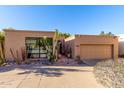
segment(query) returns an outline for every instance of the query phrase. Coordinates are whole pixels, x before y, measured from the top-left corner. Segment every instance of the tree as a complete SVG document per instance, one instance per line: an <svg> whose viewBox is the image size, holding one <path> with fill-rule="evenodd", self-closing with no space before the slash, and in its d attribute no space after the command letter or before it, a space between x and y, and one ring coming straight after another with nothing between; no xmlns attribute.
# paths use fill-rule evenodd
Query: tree
<svg viewBox="0 0 124 93"><path fill-rule="evenodd" d="M114 34L112 34L112 32L105 33L104 31L101 31L100 35L103 36L114 36Z"/></svg>
<svg viewBox="0 0 124 93"><path fill-rule="evenodd" d="M60 30L56 29L55 28L55 33L53 41L54 42L53 45L53 56L55 56L55 60L57 61L58 57L58 52L60 47L60 43L59 40L63 38L66 38L72 35L68 33L63 33L58 31Z"/></svg>
<svg viewBox="0 0 124 93"><path fill-rule="evenodd" d="M105 35L105 32L103 31L101 31L100 35Z"/></svg>
<svg viewBox="0 0 124 93"><path fill-rule="evenodd" d="M64 33L60 32L59 31L60 37L62 37L66 38L71 36L72 35L68 33Z"/></svg>
<svg viewBox="0 0 124 93"><path fill-rule="evenodd" d="M115 35L110 32L108 32L107 35L109 36L113 36Z"/></svg>

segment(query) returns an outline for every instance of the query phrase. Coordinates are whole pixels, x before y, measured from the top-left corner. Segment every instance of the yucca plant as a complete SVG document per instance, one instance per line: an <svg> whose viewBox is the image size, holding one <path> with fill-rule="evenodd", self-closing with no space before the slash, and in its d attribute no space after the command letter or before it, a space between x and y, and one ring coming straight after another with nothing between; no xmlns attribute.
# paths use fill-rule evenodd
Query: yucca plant
<svg viewBox="0 0 124 93"><path fill-rule="evenodd" d="M6 62L5 59L5 50L4 46L5 42L5 33L4 32L0 32L0 65L1 65Z"/></svg>
<svg viewBox="0 0 124 93"><path fill-rule="evenodd" d="M58 29L55 29L55 33L53 41L54 42L53 45L53 54L55 57L56 62L58 59L58 53L60 46L60 42L58 41L62 38L66 38L69 37L70 34L68 34L64 33L64 34L58 31Z"/></svg>

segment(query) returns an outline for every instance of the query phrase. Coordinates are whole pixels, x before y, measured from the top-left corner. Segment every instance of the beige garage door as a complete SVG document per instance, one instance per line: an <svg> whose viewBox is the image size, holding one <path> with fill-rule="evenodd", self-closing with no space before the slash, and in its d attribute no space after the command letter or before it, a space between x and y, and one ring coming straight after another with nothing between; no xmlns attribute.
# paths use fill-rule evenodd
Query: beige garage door
<svg viewBox="0 0 124 93"><path fill-rule="evenodd" d="M80 47L80 51L81 59L101 59L112 58L112 45L81 45Z"/></svg>

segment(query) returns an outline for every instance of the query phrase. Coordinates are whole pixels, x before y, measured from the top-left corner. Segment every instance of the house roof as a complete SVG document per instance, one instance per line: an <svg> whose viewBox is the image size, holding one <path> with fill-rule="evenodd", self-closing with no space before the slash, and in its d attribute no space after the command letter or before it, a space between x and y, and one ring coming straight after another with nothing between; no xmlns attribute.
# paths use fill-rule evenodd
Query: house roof
<svg viewBox="0 0 124 93"><path fill-rule="evenodd" d="M75 34L75 38L76 37L80 36L78 37L83 36L87 36L92 37L90 36L95 37L104 37L113 38L111 37L115 38L119 38L116 36L110 36L102 35L104 36L100 35L85 35L79 34Z"/></svg>
<svg viewBox="0 0 124 93"><path fill-rule="evenodd" d="M50 33L55 33L55 31L51 31L39 30L22 30L10 29L3 29L3 31L8 32L8 31L11 32L18 32L16 31L21 32L37 32L40 33L38 32Z"/></svg>

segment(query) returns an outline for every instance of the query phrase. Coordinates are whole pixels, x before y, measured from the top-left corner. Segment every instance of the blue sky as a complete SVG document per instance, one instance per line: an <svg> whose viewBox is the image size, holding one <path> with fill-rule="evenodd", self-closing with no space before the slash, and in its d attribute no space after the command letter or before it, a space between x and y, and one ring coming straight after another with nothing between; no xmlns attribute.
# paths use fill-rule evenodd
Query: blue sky
<svg viewBox="0 0 124 93"><path fill-rule="evenodd" d="M59 29L59 31L74 34L98 34L102 31L109 32L111 32L115 34L123 34L124 32L124 6L82 6L46 6L40 5L42 6L0 6L0 29L6 28L7 27L11 27L15 29L40 30L48 30L50 31L55 29Z"/></svg>

